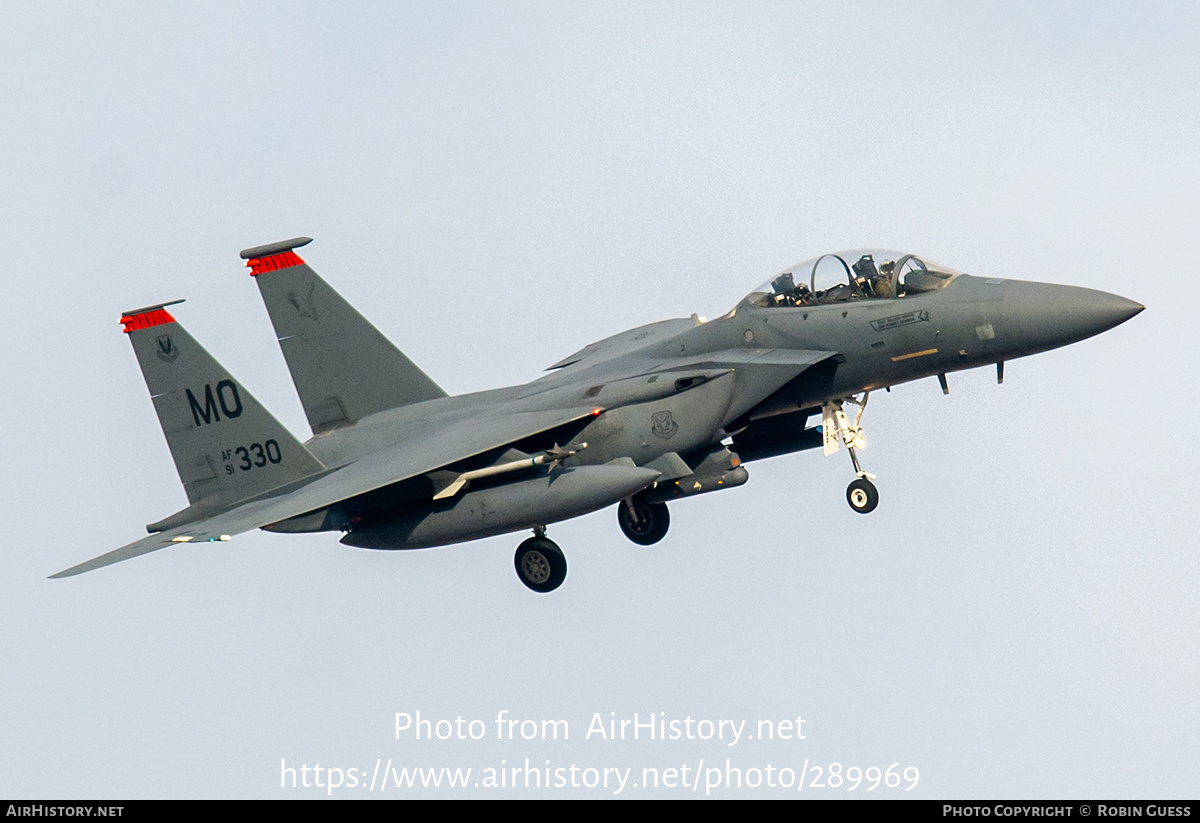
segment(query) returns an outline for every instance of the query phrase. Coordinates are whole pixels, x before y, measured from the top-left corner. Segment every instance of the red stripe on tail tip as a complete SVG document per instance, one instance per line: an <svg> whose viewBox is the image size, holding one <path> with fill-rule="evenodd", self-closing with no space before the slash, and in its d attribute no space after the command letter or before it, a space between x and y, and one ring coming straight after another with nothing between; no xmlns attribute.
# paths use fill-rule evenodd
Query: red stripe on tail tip
<svg viewBox="0 0 1200 823"><path fill-rule="evenodd" d="M124 327L124 333L128 334L134 330L149 328L177 321L164 309L160 308L152 311L130 316L121 316L120 321Z"/></svg>
<svg viewBox="0 0 1200 823"><path fill-rule="evenodd" d="M251 276L257 276L262 273L302 265L304 261L293 251L284 252L266 257L248 259L245 265L251 269Z"/></svg>

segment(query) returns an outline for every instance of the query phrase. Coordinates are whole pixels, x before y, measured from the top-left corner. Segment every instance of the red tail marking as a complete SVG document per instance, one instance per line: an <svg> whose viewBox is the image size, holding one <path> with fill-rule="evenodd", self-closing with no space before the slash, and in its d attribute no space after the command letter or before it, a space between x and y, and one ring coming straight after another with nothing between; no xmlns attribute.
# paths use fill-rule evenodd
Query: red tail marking
<svg viewBox="0 0 1200 823"><path fill-rule="evenodd" d="M304 261L293 251L288 251L262 258L254 258L247 260L245 265L251 269L251 276L257 276L262 273L302 265Z"/></svg>
<svg viewBox="0 0 1200 823"><path fill-rule="evenodd" d="M164 309L160 308L152 311L130 316L121 316L120 321L124 327L124 333L128 334L133 330L149 328L177 321Z"/></svg>

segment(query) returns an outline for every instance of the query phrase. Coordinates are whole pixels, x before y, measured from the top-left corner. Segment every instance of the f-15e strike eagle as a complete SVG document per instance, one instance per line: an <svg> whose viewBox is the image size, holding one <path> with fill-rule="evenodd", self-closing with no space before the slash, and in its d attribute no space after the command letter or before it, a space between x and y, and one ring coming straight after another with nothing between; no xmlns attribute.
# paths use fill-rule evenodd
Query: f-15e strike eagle
<svg viewBox="0 0 1200 823"><path fill-rule="evenodd" d="M1077 287L971 276L911 254L869 249L825 255L787 269L747 295L735 308L716 320L674 319L645 325L599 341L557 362L530 384L450 397L324 281L294 251L312 240L297 238L241 251L257 283L313 433L299 442L173 318L165 303L128 311L120 318L133 346L189 502L187 508L148 526L149 536L52 576L72 576L173 545L220 540L257 528L279 533L339 531L345 545L374 549L418 549L526 530L534 533L515 550L518 579L535 592L552 592L566 578L567 562L545 527L616 504L619 527L635 544L652 545L668 533L668 501L743 485L749 477L744 463L818 447L829 455L845 444L855 469L846 497L856 513L875 510L879 493L857 457L864 444L861 419L870 391L937 375L945 392L947 372L994 365L1002 382L1004 361L1067 345L1110 329L1139 313L1144 306L1109 293Z"/></svg>

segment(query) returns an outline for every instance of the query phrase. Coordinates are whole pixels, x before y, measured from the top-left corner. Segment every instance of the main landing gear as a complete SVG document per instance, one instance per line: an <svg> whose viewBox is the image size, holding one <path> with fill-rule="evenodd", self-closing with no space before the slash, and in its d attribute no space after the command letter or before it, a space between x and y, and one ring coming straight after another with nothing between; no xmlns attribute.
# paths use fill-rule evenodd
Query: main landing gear
<svg viewBox="0 0 1200 823"><path fill-rule="evenodd" d="M648 503L639 495L635 495L618 504L617 514L619 526L627 538L637 544L645 546L657 543L665 537L670 525L669 512L666 503Z"/></svg>
<svg viewBox="0 0 1200 823"><path fill-rule="evenodd" d="M558 588L566 578L567 564L564 554L557 544L545 536L545 527L536 527L534 531L534 536L521 543L517 548L514 559L516 571L522 583L535 592L548 593Z"/></svg>
<svg viewBox="0 0 1200 823"><path fill-rule="evenodd" d="M843 401L832 401L824 404L822 429L824 444L824 453L827 457L837 451L844 442L850 455L857 478L849 484L846 494L848 503L856 513L867 514L875 510L879 501L878 491L872 481L876 477L862 470L855 451L865 449L865 436L860 424L870 392L864 392L861 398L848 398ZM859 406L854 422L850 424L843 410L843 405L846 401Z"/></svg>

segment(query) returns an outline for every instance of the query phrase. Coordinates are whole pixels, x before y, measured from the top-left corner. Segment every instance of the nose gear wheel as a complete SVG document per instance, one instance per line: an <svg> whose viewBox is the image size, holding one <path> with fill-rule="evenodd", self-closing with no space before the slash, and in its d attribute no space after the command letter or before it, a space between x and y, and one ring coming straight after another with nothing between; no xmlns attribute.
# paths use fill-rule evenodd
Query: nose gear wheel
<svg viewBox="0 0 1200 823"><path fill-rule="evenodd" d="M855 512L865 514L872 512L878 504L879 498L878 491L872 482L864 477L860 477L849 484L846 494L848 503Z"/></svg>
<svg viewBox="0 0 1200 823"><path fill-rule="evenodd" d="M855 512L865 514L874 511L879 501L879 493L872 481L875 477L862 469L856 452L865 448L865 435L860 423L869 397L869 392L864 392L860 398L852 397L825 403L822 410L822 431L825 455L834 454L844 442L858 478L849 484L846 494L848 503ZM859 407L853 423L850 423L843 409L843 403L852 403Z"/></svg>

